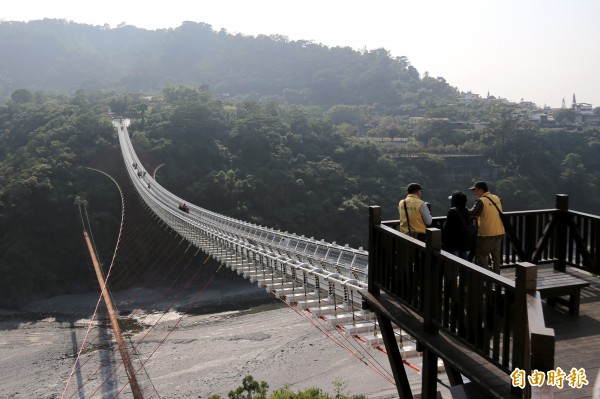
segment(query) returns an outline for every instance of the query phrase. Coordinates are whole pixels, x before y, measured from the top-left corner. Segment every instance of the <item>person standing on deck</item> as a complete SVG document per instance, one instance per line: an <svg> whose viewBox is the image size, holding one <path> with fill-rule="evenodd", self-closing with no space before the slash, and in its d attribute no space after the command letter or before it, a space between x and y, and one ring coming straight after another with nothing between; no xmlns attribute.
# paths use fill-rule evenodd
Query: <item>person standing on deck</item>
<svg viewBox="0 0 600 399"><path fill-rule="evenodd" d="M485 268L489 268L500 275L501 255L502 241L505 235L505 229L500 214L502 207L501 201L499 197L488 192L488 187L485 182L479 181L469 188L477 198L473 207L469 209L469 217L477 219L478 229L478 234L475 255L475 263L480 266ZM492 259L492 267L489 266L489 258L490 254Z"/></svg>
<svg viewBox="0 0 600 399"><path fill-rule="evenodd" d="M475 246L476 234L472 232L472 219L469 219L469 213L466 207L467 199L467 194L456 190L451 197L451 207L447 214L446 219L442 231L442 242L444 250L466 260L468 259L469 251L473 250Z"/></svg>
<svg viewBox="0 0 600 399"><path fill-rule="evenodd" d="M410 183L407 187L407 197L399 202L400 227L400 231L411 236L423 241L425 240L425 235L426 227L432 224L432 219L429 208L427 203L421 199L423 190L419 184L415 183Z"/></svg>

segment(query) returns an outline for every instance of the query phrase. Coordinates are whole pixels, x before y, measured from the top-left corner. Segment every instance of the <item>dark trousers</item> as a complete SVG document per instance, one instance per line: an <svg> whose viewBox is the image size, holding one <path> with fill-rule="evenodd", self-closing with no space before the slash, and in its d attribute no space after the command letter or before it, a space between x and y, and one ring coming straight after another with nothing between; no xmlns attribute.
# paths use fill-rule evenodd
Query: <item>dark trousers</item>
<svg viewBox="0 0 600 399"><path fill-rule="evenodd" d="M482 236L478 236L475 254L475 263L482 267L491 269L496 273L500 274L501 256L502 242L504 235L494 236L490 237ZM491 254L492 266L489 265L489 257Z"/></svg>

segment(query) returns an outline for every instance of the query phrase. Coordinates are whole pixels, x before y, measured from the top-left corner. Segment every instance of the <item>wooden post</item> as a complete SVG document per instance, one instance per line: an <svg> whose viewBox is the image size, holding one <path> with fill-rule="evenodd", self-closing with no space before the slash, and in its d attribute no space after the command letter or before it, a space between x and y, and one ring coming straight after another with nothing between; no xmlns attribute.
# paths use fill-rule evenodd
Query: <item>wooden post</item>
<svg viewBox="0 0 600 399"><path fill-rule="evenodd" d="M380 243L376 236L375 227L376 226L381 224L381 208L378 206L369 206L369 226L368 243L369 247L368 268L368 292L374 295L378 295L380 293L380 289L375 285L376 277L380 274L379 271L377 263L378 260L375 255L379 251L376 251Z"/></svg>
<svg viewBox="0 0 600 399"><path fill-rule="evenodd" d="M439 275L439 266L438 261L441 249L441 230L436 228L428 228L426 231L426 241L424 269L421 274L423 278L422 283L422 296L424 315L424 332L434 335L438 335L438 328L435 323L438 316L439 302L439 291L438 287ZM433 399L437 397L437 364L438 358L435 353L424 347L423 352L422 381L422 398Z"/></svg>
<svg viewBox="0 0 600 399"><path fill-rule="evenodd" d="M537 238L535 233L536 229L536 225L537 219L540 215L535 214L533 215L526 215L523 220L524 224L523 234L522 238L523 242L523 249L527 257L524 261L529 261L533 262L533 254L536 248Z"/></svg>
<svg viewBox="0 0 600 399"><path fill-rule="evenodd" d="M524 370L528 376L531 370L531 361L529 339L529 330L527 308L527 292L535 294L537 281L537 266L527 262L521 262L516 265L515 293L514 330L513 341L512 364L513 370L517 368ZM513 387L513 391L523 393L524 397L529 397L529 385L523 391L519 388Z"/></svg>
<svg viewBox="0 0 600 399"><path fill-rule="evenodd" d="M89 237L86 231L84 231L84 237L88 248L101 290L102 295L108 311L111 323L117 343L123 362L132 392L135 399L143 399L143 397L135 376L135 371L131 363L127 348L121 334L120 328L118 324L117 315L112 304L105 281L103 276L92 245Z"/></svg>
<svg viewBox="0 0 600 399"><path fill-rule="evenodd" d="M438 260L440 256L441 248L441 230L436 228L427 228L426 233L426 240L424 270L422 271L423 281L422 292L421 292L423 304L424 318L424 327L426 332L433 334L437 334L437 327L435 327L433 322L438 317L437 310L439 307L439 292L438 288L439 270Z"/></svg>
<svg viewBox="0 0 600 399"><path fill-rule="evenodd" d="M375 311L377 318L379 322L382 335L390 363L398 394L400 399L412 399L413 397L410 385L400 352L391 321L377 311Z"/></svg>
<svg viewBox="0 0 600 399"><path fill-rule="evenodd" d="M555 240L556 256L557 260L554 265L555 270L562 272L566 271L567 238L568 220L569 198L567 194L556 194L556 214L557 222L555 226Z"/></svg>

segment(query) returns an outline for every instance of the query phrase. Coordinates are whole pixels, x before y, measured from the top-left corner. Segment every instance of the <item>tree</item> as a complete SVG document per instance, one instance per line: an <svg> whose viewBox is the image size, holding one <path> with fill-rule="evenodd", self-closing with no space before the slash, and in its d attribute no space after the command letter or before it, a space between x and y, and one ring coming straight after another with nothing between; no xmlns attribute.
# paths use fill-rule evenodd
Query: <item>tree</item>
<svg viewBox="0 0 600 399"><path fill-rule="evenodd" d="M242 385L228 393L228 397L231 399L266 399L267 397L268 384L264 381L259 382L254 380L254 378L250 375L248 375L243 378Z"/></svg>
<svg viewBox="0 0 600 399"><path fill-rule="evenodd" d="M559 109L554 112L554 118L557 123L561 124L574 123L576 115L575 116L575 111L571 109Z"/></svg>
<svg viewBox="0 0 600 399"><path fill-rule="evenodd" d="M15 91L11 94L11 98L15 103L19 103L21 104L30 102L34 99L32 93L25 89L20 89Z"/></svg>
<svg viewBox="0 0 600 399"><path fill-rule="evenodd" d="M586 169L581 155L574 153L569 153L565 158L561 164L563 166L563 170L560 176L562 180L569 183L569 185L582 188L586 185L590 183Z"/></svg>

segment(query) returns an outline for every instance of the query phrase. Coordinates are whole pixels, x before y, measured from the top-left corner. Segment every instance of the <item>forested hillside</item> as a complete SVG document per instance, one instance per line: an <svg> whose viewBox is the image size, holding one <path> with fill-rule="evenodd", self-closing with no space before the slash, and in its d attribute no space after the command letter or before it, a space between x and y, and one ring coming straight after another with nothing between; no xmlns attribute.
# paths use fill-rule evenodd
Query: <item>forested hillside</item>
<svg viewBox="0 0 600 399"><path fill-rule="evenodd" d="M330 47L307 41L290 41L284 36L257 36L232 35L224 31L216 32L207 24L188 22L177 28L152 31L125 26L114 29L49 19L41 21L23 22L0 22L0 92L0 99L7 100L13 91L23 88L32 91L60 91L71 94L78 89L99 90L115 90L156 94L166 85L183 83L208 86L212 92L223 95L256 99L271 99L286 103L328 107L338 104L373 104L386 112L419 114L432 106L455 100L458 92L441 78L422 77L406 57L391 57L385 49L360 52L348 48Z"/></svg>
<svg viewBox="0 0 600 399"><path fill-rule="evenodd" d="M168 189L194 204L246 221L356 247L366 245L368 205L382 205L385 219L397 218L397 204L409 182L420 182L425 189L424 199L431 202L434 215L445 215L453 190L466 190L474 180L487 180L508 211L553 207L555 193L569 193L573 209L599 214L600 131L597 127L542 129L515 116L514 104L486 99L466 105L457 102L458 91L442 79L421 75L406 57L392 57L383 49L360 52L347 48L329 48L312 42L290 41L283 37L231 35L224 31L216 32L208 25L188 22L176 29L149 31L129 26L112 29L54 20L0 23L0 189L0 306L16 306L37 297L89 289L94 283L81 234L80 205L87 205L102 258L111 257L120 218L120 202L117 190L107 178L87 168L92 167L114 174L119 170L120 155L111 117L117 115L130 118L134 144L150 170L162 164L156 179Z"/></svg>
<svg viewBox="0 0 600 399"><path fill-rule="evenodd" d="M570 193L572 209L599 213L598 187L600 135L599 129L569 130L557 129L541 130L531 125L517 125L504 105L480 111L488 118L484 128L465 128L426 122L414 125L376 111L373 107L358 107L344 118L339 105L325 111L314 107L251 101L228 102L202 88L168 85L156 99L113 92L79 91L73 96L33 94L25 90L14 91L12 98L0 108L0 304L13 306L36 297L85 289L93 282L82 238L77 204L87 203L95 227L96 240L107 259L111 253L120 214L118 193L108 179L83 167L95 167L112 173L120 162L116 138L107 109L118 110L120 115L133 119L129 129L137 149L148 162L149 171L163 162L156 179L168 189L195 204L243 220L357 247L366 244L367 206L382 205L385 219L397 218L397 202L409 182L416 181L425 186L424 198L432 203L434 215L445 215L449 205L447 198L455 189L465 190L475 180L486 177L484 169L494 173L490 188L501 196L507 210L553 207L555 192ZM449 175L453 158L444 157L444 149L468 154L461 169L478 160L468 174ZM376 134L391 130L403 136L407 146L397 147ZM352 120L359 109L365 115ZM370 136L360 132L369 126Z"/></svg>

